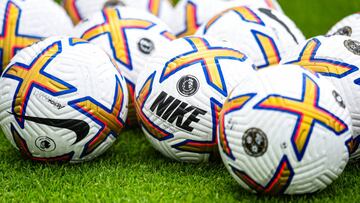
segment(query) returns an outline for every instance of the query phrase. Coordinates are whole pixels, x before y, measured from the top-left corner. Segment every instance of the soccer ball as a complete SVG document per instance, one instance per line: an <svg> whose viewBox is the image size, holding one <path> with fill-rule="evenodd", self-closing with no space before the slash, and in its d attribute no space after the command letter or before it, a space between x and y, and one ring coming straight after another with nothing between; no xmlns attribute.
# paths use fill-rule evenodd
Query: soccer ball
<svg viewBox="0 0 360 203"><path fill-rule="evenodd" d="M174 9L170 1L168 0L123 0L124 4L127 6L136 8L144 10L146 10L154 15L158 17L162 20L168 25L172 24L172 21Z"/></svg>
<svg viewBox="0 0 360 203"><path fill-rule="evenodd" d="M136 86L135 106L139 117L142 129L150 143L159 151L166 156L177 161L190 162L207 162L211 156L217 153L216 129L218 124L218 117L224 101L231 90L240 80L246 78L248 74L255 74L254 65L244 54L234 49L225 47L223 43L213 39L196 37L189 37L176 40L169 44L171 48L157 53L148 67L154 68L153 72L148 70L139 77Z"/></svg>
<svg viewBox="0 0 360 203"><path fill-rule="evenodd" d="M0 0L0 61L1 65L0 72L7 66L13 56L21 49L28 46L44 37L48 37L54 35L61 35L70 34L73 27L71 21L62 8L54 2L50 0Z"/></svg>
<svg viewBox="0 0 360 203"><path fill-rule="evenodd" d="M257 193L284 194L299 194L316 192L325 188L330 184L341 174L349 159L349 151L347 144L351 139L351 119L348 111L344 105L338 90L326 79L313 74L299 66L291 65L282 65L259 70L257 74L251 75L234 89L224 105L220 115L219 136L219 143L221 156L226 167L230 173L240 184L243 188Z"/></svg>
<svg viewBox="0 0 360 203"><path fill-rule="evenodd" d="M240 7L235 7L227 10L212 18L197 31L196 35L203 35L213 37L230 42L239 50L243 52L250 57L259 68L267 67L268 66L278 64L283 56L288 50L290 48L305 40L304 36L301 32L291 20L283 14L271 9L242 6Z"/></svg>
<svg viewBox="0 0 360 203"><path fill-rule="evenodd" d="M22 50L14 57L0 79L0 125L7 138L25 157L35 161L46 162L81 162L91 160L103 153L112 145L123 128L127 113L128 94L125 81L116 66L105 52L99 48L81 39L62 37L51 37Z"/></svg>
<svg viewBox="0 0 360 203"><path fill-rule="evenodd" d="M133 99L135 85L137 78L145 68L146 62L152 58L156 51L166 48L168 48L170 42L175 38L170 32L168 27L158 18L144 11L126 7L119 7L117 8L109 8L97 13L87 20L79 24L75 29L75 36L80 37L89 41L92 43L101 47L111 56L115 59L127 82L131 99ZM128 124L131 125L137 123L135 110L131 105L129 108ZM133 101L129 104L132 105Z"/></svg>
<svg viewBox="0 0 360 203"><path fill-rule="evenodd" d="M217 14L227 9L234 7L248 5L267 8L276 9L281 12L282 12L280 7L276 0L253 0L251 1L245 0L191 0L180 0L176 6L174 12L173 23L169 24L169 25L178 37L181 37L193 35L200 26L208 20Z"/></svg>
<svg viewBox="0 0 360 203"><path fill-rule="evenodd" d="M172 16L173 8L171 4L168 0L63 0L63 5L72 19L75 25L82 20L89 18L93 14L101 10L106 7L123 6L132 7L147 11L157 16L166 22L171 24L170 20Z"/></svg>
<svg viewBox="0 0 360 203"><path fill-rule="evenodd" d="M349 109L353 122L353 132L354 140L351 152L353 153L357 150L360 140L360 115L360 55L360 42L348 37L339 35L327 37L321 36L310 39L306 42L293 50L282 60L281 64L298 64L312 71L322 75L330 79L344 97L344 102ZM354 156L360 156L360 151L352 155Z"/></svg>
<svg viewBox="0 0 360 203"><path fill-rule="evenodd" d="M328 35L343 35L351 37L359 41L360 41L360 13L358 13L348 16L333 26L327 34Z"/></svg>
<svg viewBox="0 0 360 203"><path fill-rule="evenodd" d="M81 21L86 19L96 12L100 11L104 8L107 7L114 7L123 5L123 3L119 1L105 0L62 0L62 4L65 9L75 25L79 23Z"/></svg>

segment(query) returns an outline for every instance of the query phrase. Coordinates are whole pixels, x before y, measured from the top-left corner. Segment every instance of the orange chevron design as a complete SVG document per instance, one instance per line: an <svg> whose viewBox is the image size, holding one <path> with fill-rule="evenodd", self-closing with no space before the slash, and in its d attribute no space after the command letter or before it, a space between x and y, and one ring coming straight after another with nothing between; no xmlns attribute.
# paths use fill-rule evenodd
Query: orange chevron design
<svg viewBox="0 0 360 203"><path fill-rule="evenodd" d="M234 166L230 165L231 169L238 178L253 190L261 194L280 194L284 193L287 188L290 184L294 175L294 172L287 157L285 155L282 160L280 162L278 168L277 168L275 173L271 179L266 186L263 186L259 184L244 172L237 169Z"/></svg>
<svg viewBox="0 0 360 203"><path fill-rule="evenodd" d="M250 8L244 6L242 7L237 7L229 10L231 10L235 12L240 15L242 19L248 22L256 23L257 24L264 25L264 23L260 18L260 17L255 14Z"/></svg>
<svg viewBox="0 0 360 203"><path fill-rule="evenodd" d="M159 16L160 12L161 0L149 0L149 3L148 8L151 13L156 16Z"/></svg>
<svg viewBox="0 0 360 203"><path fill-rule="evenodd" d="M205 25L204 31L203 34L206 34L209 28L218 20L226 13L229 11L227 10L215 16L208 21Z"/></svg>
<svg viewBox="0 0 360 203"><path fill-rule="evenodd" d="M108 8L103 11L103 13L105 20L104 24L97 25L84 32L81 38L85 39L90 41L104 34L109 34L109 42L112 49L114 58L119 62L131 70L132 70L132 66L130 53L129 47L127 41L126 29L147 29L151 28L154 24L149 21L137 19L121 19L120 15L116 9Z"/></svg>
<svg viewBox="0 0 360 203"><path fill-rule="evenodd" d="M303 94L301 100L298 100L293 98L289 98L279 95L271 95L267 97L254 107L255 109L272 110L277 111L284 112L296 115L298 118L292 137L292 143L299 161L301 160L305 152L307 144L310 138L315 123L319 124L338 135L340 135L348 130L348 126L341 120L334 115L319 106L319 95L320 91L318 85L308 76L304 74L304 81Z"/></svg>
<svg viewBox="0 0 360 203"><path fill-rule="evenodd" d="M172 136L168 133L159 128L149 120L143 112L143 107L151 92L152 86L154 79L155 75L155 71L153 74L151 74L140 91L138 96L136 99L135 106L139 122L150 134L160 140L166 139L171 137Z"/></svg>
<svg viewBox="0 0 360 203"><path fill-rule="evenodd" d="M160 33L161 35L165 37L171 41L175 40L176 38L176 36L171 33L167 31L164 31Z"/></svg>
<svg viewBox="0 0 360 203"><path fill-rule="evenodd" d="M136 124L137 123L137 119L136 112L134 104L135 101L134 100L135 93L134 87L135 89L135 85L129 81L126 80L127 84L128 91L129 97L128 110L128 114L126 122L128 126L132 126Z"/></svg>
<svg viewBox="0 0 360 203"><path fill-rule="evenodd" d="M258 16L249 8L245 6L239 6L241 7L236 7L228 9L215 16L209 20L205 26L204 33L205 34L210 27L225 14L226 14L229 12L234 12L240 16L243 21L254 23L261 25L265 25L263 21L261 20L259 16Z"/></svg>
<svg viewBox="0 0 360 203"><path fill-rule="evenodd" d="M196 50L175 57L166 64L161 77L160 82L164 81L173 74L182 69L188 67L192 64L197 63L201 63L203 67L205 74L209 84L214 88L223 94L227 96L227 91L225 83L222 74L221 69L217 61L219 59L227 59L238 60L242 61L246 60L246 56L240 52L232 49L220 47L211 47L205 39L197 37L189 37L185 38L193 47Z"/></svg>
<svg viewBox="0 0 360 203"><path fill-rule="evenodd" d="M23 128L24 121L22 117L25 115L27 102L30 95L33 87L35 86L39 88L52 94L59 94L66 93L70 91L74 90L73 87L44 72L44 70L49 63L60 53L62 52L61 43L60 41L54 43L45 49L42 53L37 56L33 62L29 65L22 64L16 63L9 67L5 73L4 72L4 77L11 78L19 81L19 83L16 94L15 93L12 112L20 117L15 117L19 123Z"/></svg>
<svg viewBox="0 0 360 203"><path fill-rule="evenodd" d="M257 67L262 68L272 65L275 65L280 63L281 59L280 53L278 49L274 40L269 36L263 33L253 30L252 32L261 50L266 63Z"/></svg>
<svg viewBox="0 0 360 203"><path fill-rule="evenodd" d="M355 153L359 148L360 142L360 137L358 136L355 138L351 137L346 143L346 145L348 149L349 154L351 155Z"/></svg>
<svg viewBox="0 0 360 203"><path fill-rule="evenodd" d="M69 40L69 44L72 46L79 44L82 44L87 43L89 42L83 39L77 38L72 38L70 39Z"/></svg>
<svg viewBox="0 0 360 203"><path fill-rule="evenodd" d="M124 122L120 118L120 114L124 104L124 95L123 88L119 80L117 78L116 85L116 89L113 107L111 110L107 110L107 109L92 98L86 98L76 101L71 102L71 106L73 106L77 109L82 112L86 115L90 115L94 120L102 126L101 130L97 133L95 137L90 140L85 146L83 151L81 157L88 155L92 152L104 142L111 133L115 137L119 135L124 126Z"/></svg>
<svg viewBox="0 0 360 203"><path fill-rule="evenodd" d="M4 18L2 34L0 34L0 53L2 69L3 71L9 63L11 59L15 56L17 50L24 48L40 40L40 37L28 36L18 34L19 24L20 19L21 15L21 9L10 0L7 4L5 13ZM0 73L2 72L0 69Z"/></svg>
<svg viewBox="0 0 360 203"><path fill-rule="evenodd" d="M150 94L151 90L151 87L153 83L154 79L154 77L149 77L140 91L140 92L137 98L136 99L137 107L139 111L138 111L139 113L141 109L143 104L144 104L146 100Z"/></svg>
<svg viewBox="0 0 360 203"><path fill-rule="evenodd" d="M314 38L313 37L306 45L302 51L299 57L296 61L289 62L286 64L296 64L302 66L311 71L321 74L325 76L329 76L338 78L342 78L351 73L357 70L358 70L358 68L350 64L344 63L339 61L335 61L327 59L316 58L316 55L318 50L321 45L321 43L318 39Z"/></svg>
<svg viewBox="0 0 360 203"><path fill-rule="evenodd" d="M230 113L234 111L242 109L255 95L256 94L246 94L248 95L243 95L232 98L225 102L225 103L222 110L220 115L219 130L219 141L222 149L225 154L229 157L234 160L235 159L229 146L228 141L226 137L225 124L225 116Z"/></svg>
<svg viewBox="0 0 360 203"><path fill-rule="evenodd" d="M188 0L186 7L186 11L185 15L186 19L185 26L185 30L177 35L178 38L180 38L191 35L195 34L195 33L200 26L197 19L197 8L195 4L193 2L189 1Z"/></svg>
<svg viewBox="0 0 360 203"><path fill-rule="evenodd" d="M71 160L74 154L74 152L71 152L67 154L61 156L49 158L34 157L31 153L27 145L25 140L23 139L15 128L13 124L11 124L11 132L15 143L21 154L24 158L27 158L34 161L47 162L67 162Z"/></svg>
<svg viewBox="0 0 360 203"><path fill-rule="evenodd" d="M269 8L277 10L276 9L276 8L273 1L271 0L265 0L265 2Z"/></svg>
<svg viewBox="0 0 360 203"><path fill-rule="evenodd" d="M208 141L206 141L186 140L182 142L172 146L173 147L181 151L185 151L199 153L209 153L214 154L218 153L218 145L216 135L217 127L219 123L219 115L222 108L222 104L216 100L212 100L211 102L212 116L212 140Z"/></svg>
<svg viewBox="0 0 360 203"><path fill-rule="evenodd" d="M75 25L79 23L82 19L77 8L76 3L77 0L63 0L63 5L65 9Z"/></svg>

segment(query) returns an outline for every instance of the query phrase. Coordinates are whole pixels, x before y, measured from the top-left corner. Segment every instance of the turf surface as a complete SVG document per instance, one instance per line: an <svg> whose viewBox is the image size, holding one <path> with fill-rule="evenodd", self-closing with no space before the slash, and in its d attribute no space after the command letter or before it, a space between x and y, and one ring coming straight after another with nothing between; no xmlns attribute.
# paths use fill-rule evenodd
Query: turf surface
<svg viewBox="0 0 360 203"><path fill-rule="evenodd" d="M301 201L325 202L329 201L346 202L356 202L360 200L360 178L359 174L360 166L356 162L348 165L343 175L324 191L313 195L301 196L267 197L250 194L245 191L233 180L220 162L196 165L178 163L168 160L155 151L146 141L140 130L132 130L122 133L118 143L114 146L103 156L92 162L76 165L67 164L63 165L48 165L35 163L22 159L19 154L8 142L3 135L0 135L0 202L7 202L11 201L16 202L22 201L27 202L84 202L89 201L112 202L235 202L274 201L278 202ZM360 5L358 0L279 0L288 15L292 17L308 37L324 33L337 21L346 15L360 10Z"/></svg>

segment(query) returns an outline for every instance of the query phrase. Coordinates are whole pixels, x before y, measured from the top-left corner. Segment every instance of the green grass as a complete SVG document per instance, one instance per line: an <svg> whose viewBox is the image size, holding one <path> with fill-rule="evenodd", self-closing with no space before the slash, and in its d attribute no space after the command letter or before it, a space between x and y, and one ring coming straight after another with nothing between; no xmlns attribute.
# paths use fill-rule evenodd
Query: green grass
<svg viewBox="0 0 360 203"><path fill-rule="evenodd" d="M318 35L325 34L333 25L344 17L348 15L353 13L360 12L360 4L358 0L278 0L285 12L289 17L295 21L295 22L308 38Z"/></svg>
<svg viewBox="0 0 360 203"><path fill-rule="evenodd" d="M325 202L329 201L346 202L356 202L360 200L360 189L359 164L353 163L348 165L343 175L324 191L313 195L273 197L253 195L245 191L233 180L220 162L196 165L179 163L166 159L148 144L140 130L130 130L121 135L118 142L103 156L92 162L75 165L68 164L62 165L50 165L35 163L22 159L19 154L9 143L0 132L0 201L27 202L84 202L88 201L111 202L216 202L234 202L241 201L245 202L264 201L286 202L291 201L304 201ZM360 10L360 5L357 0L279 0L288 15L293 18L308 37L324 33L337 21L346 15Z"/></svg>

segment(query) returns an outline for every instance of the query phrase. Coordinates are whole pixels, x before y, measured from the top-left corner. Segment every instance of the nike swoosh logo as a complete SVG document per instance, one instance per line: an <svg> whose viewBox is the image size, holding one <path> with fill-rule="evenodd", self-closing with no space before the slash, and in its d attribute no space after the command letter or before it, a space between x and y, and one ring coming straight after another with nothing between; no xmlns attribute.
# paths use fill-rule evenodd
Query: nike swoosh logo
<svg viewBox="0 0 360 203"><path fill-rule="evenodd" d="M259 8L259 11L276 21L283 26L286 30L292 37L297 44L299 44L297 39L293 33L291 31L287 25L280 19L275 15L272 12L272 10L264 8Z"/></svg>
<svg viewBox="0 0 360 203"><path fill-rule="evenodd" d="M57 119L43 118L27 116L22 116L8 112L18 118L37 123L39 124L43 124L48 126L66 129L70 130L74 132L75 132L77 138L74 144L78 143L79 142L85 138L88 134L90 129L90 127L88 123L84 121L75 119Z"/></svg>

